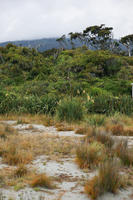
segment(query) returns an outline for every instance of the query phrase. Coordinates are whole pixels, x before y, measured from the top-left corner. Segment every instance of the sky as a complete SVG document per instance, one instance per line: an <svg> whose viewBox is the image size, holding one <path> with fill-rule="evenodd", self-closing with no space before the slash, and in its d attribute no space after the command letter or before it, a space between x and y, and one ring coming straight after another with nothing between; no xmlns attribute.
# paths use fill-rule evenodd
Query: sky
<svg viewBox="0 0 133 200"><path fill-rule="evenodd" d="M0 42L16 40L37 39L48 37L59 37L70 32L81 32L88 26L104 24L107 26L110 26L114 28L113 33L115 38L119 39L121 37L133 33L133 0L0 0Z"/></svg>

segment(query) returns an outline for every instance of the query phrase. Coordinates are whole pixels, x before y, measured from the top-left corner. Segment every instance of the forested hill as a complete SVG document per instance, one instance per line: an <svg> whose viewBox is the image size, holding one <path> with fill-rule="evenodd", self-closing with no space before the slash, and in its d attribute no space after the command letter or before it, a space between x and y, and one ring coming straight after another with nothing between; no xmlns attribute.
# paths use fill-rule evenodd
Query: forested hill
<svg viewBox="0 0 133 200"><path fill-rule="evenodd" d="M2 43L0 43L0 46L5 46L9 43L11 43L17 46L21 46L30 48L34 48L41 52L54 48L60 48L60 46L59 42L56 41L57 38L42 38L44 39L29 40L13 41L9 41ZM77 39L76 44L75 46L78 47L82 45L80 43ZM69 49L71 48L71 44L68 42L68 38L67 41L67 48Z"/></svg>
<svg viewBox="0 0 133 200"><path fill-rule="evenodd" d="M0 47L0 100L1 112L14 109L14 105L18 105L16 109L26 109L27 104L30 104L32 110L32 104L38 104L34 107L36 112L41 111L42 101L47 100L53 108L57 100L71 96L81 98L85 96L94 96L101 95L105 99L124 95L131 96L131 84L133 81L133 57L116 55L108 51L100 50L96 51L88 50L85 46L71 50L57 50L55 49L40 53L34 49L30 49L25 47L18 47L9 43L6 47ZM101 100L101 97L97 99ZM24 101L26 105L23 105ZM101 112L98 109L97 112Z"/></svg>

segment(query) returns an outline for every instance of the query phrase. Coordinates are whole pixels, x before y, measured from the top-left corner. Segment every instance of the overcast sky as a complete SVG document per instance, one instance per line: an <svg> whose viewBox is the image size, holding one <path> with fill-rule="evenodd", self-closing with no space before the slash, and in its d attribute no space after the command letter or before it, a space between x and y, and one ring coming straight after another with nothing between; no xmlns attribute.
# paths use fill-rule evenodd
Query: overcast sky
<svg viewBox="0 0 133 200"><path fill-rule="evenodd" d="M66 34L70 32L81 31L88 26L95 25L99 25L103 23L107 26L114 26L114 37L119 38L124 35L133 33L133 0L0 0L0 42L12 40L33 39L48 37L53 37L60 36L65 33Z"/></svg>

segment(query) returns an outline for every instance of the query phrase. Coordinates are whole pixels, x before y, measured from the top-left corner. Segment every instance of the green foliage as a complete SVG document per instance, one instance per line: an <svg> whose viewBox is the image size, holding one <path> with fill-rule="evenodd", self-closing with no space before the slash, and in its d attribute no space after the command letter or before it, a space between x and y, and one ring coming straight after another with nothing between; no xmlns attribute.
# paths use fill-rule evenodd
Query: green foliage
<svg viewBox="0 0 133 200"><path fill-rule="evenodd" d="M105 116L103 115L94 115L90 116L87 120L88 124L91 126L100 126L104 125L105 120Z"/></svg>
<svg viewBox="0 0 133 200"><path fill-rule="evenodd" d="M68 122L76 121L84 119L83 118L83 108L80 101L79 100L74 98L75 99L69 100L71 99L65 99L60 102L59 103L58 107L57 108L57 115L58 119L62 121L64 120Z"/></svg>
<svg viewBox="0 0 133 200"><path fill-rule="evenodd" d="M129 96L125 96L115 97L109 96L100 95L93 97L93 101L87 101L85 105L87 109L88 113L93 113L106 114L108 115L116 113L114 112L118 112L120 113L129 115L133 113L133 101L131 97Z"/></svg>
<svg viewBox="0 0 133 200"><path fill-rule="evenodd" d="M40 113L49 114L53 115L55 112L57 105L58 101L58 97L54 95L47 95L43 96L40 98L37 96L31 95L33 96L21 96L11 93L7 93L9 94L3 94L3 98L1 95L0 104L0 114L11 113L9 112L20 113L29 113L33 114Z"/></svg>
<svg viewBox="0 0 133 200"><path fill-rule="evenodd" d="M37 52L35 49L29 49L25 47L17 47L9 43L6 47L0 47L0 113L18 112L33 113L42 113L54 115L59 100L71 98L80 98L88 113L103 113L110 114L117 111L126 114L131 114L133 111L133 104L129 95L131 95L131 83L133 80L132 72L133 74L133 59L122 56L115 55L107 51L100 50L94 51L89 50L85 47L79 48L72 50L63 50L63 51L55 49L42 53ZM87 101L85 100L87 96L91 96L91 101ZM72 110L70 105L70 112L76 112ZM74 37L81 36L76 34ZM76 107L77 103L73 103ZM78 114L76 114L78 119L79 119ZM74 116L75 114L69 114ZM76 117L70 117L70 119Z"/></svg>

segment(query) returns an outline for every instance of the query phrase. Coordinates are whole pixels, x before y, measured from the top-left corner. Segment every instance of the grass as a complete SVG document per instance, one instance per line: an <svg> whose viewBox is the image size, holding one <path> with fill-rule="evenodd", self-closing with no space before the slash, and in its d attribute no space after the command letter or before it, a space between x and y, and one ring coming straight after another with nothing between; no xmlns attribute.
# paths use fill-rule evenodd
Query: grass
<svg viewBox="0 0 133 200"><path fill-rule="evenodd" d="M84 114L82 105L81 107L81 102L77 99L71 99L73 100L68 99L64 99L66 100L62 100L60 104L58 105L57 110L57 118L61 121L65 121L69 123L83 120L83 116Z"/></svg>
<svg viewBox="0 0 133 200"><path fill-rule="evenodd" d="M103 126L105 123L105 116L103 115L94 115L96 114L89 116L88 120L87 118L87 123L91 126L96 126L94 127L99 126Z"/></svg>
<svg viewBox="0 0 133 200"><path fill-rule="evenodd" d="M106 147L111 148L112 148L113 144L114 146L115 141L114 140L109 133L105 133L107 132L102 130L97 130L95 135L94 136L94 140L95 140L105 145Z"/></svg>
<svg viewBox="0 0 133 200"><path fill-rule="evenodd" d="M27 167L23 164L21 164L21 165L17 167L14 171L14 176L17 177L22 177L26 175L27 175L28 171Z"/></svg>
<svg viewBox="0 0 133 200"><path fill-rule="evenodd" d="M130 149L127 144L127 141L123 140L122 140L119 142L118 143L115 148L115 150L114 150L117 156L118 157L119 157L124 165L129 166L133 166L133 149Z"/></svg>
<svg viewBox="0 0 133 200"><path fill-rule="evenodd" d="M119 173L119 166L117 164L116 160L109 160L104 163L101 164L99 170L98 175L94 177L86 183L85 187L85 191L88 196L93 200L93 199L97 199L100 196L107 192L110 192L115 194L118 190L118 189L123 188L127 185L126 184L125 180L123 180Z"/></svg>
<svg viewBox="0 0 133 200"><path fill-rule="evenodd" d="M86 142L82 144L79 145L76 152L76 162L79 166L81 168L88 168L95 167L99 165L99 163L103 162L105 160L106 156L105 146L104 145L100 143L95 141L90 144L86 143Z"/></svg>
<svg viewBox="0 0 133 200"><path fill-rule="evenodd" d="M1 124L0 125L0 138L5 139L8 137L8 136L17 134L17 131L12 127L7 125Z"/></svg>
<svg viewBox="0 0 133 200"><path fill-rule="evenodd" d="M31 181L30 185L32 186L30 187L44 187L49 189L53 189L54 187L52 180L52 179L45 174L38 174L40 175L35 175Z"/></svg>
<svg viewBox="0 0 133 200"><path fill-rule="evenodd" d="M6 137L0 137L0 155L4 163L11 165L8 169L4 169L0 170L0 175L1 187L9 186L13 186L17 190L27 186L27 184L35 188L42 184L41 188L42 187L47 187L47 183L45 183L45 179L50 180L51 182L51 188L53 188L53 180L44 173L42 178L37 173L27 169L26 164L28 164L38 156L43 155L48 156L48 159L59 161L61 157L62 158L74 158L76 153L76 162L80 168L88 171L88 168L93 169L98 169L100 164L100 169L97 176L96 176L91 180L87 181L85 188L86 193L93 199L107 192L117 192L120 188L124 186L120 175L116 173L112 172L113 165L111 165L110 170L110 175L109 173L107 159L109 163L111 158L112 157L116 158L121 161L123 165L119 168L119 172L123 170L126 174L130 173L128 171L133 164L133 151L127 147L124 143L118 142L118 145L111 135L111 129L114 130L114 135L132 135L132 129L133 131L132 123L132 119L127 118L125 122L123 117L118 122L117 120L112 122L112 118L106 117L104 123L105 127L93 126L88 126L88 123L85 121L78 123L78 124L74 122L70 124L66 122L56 122L53 120L55 125L57 129L62 131L67 130L67 131L72 129L76 131L77 134L85 134L86 137L81 138L67 137L63 137L48 135L45 133L40 133L32 135L24 134L22 135L17 133L12 127L1 124L1 133L6 135ZM30 115L26 116L22 116L21 119L23 123L29 123L44 124L46 115L41 118L40 114L35 116ZM117 184L117 178L115 180L112 176L120 178L120 184ZM9 116L6 118L15 120L16 116L12 116L12 118L8 118ZM118 125L123 125L123 130L122 128ZM112 179L109 184L108 179ZM125 124L127 120L128 124ZM104 181L107 184L103 184ZM48 121L51 119L49 117ZM117 185L112 185L115 183ZM13 167L16 166L16 169ZM33 128L32 126L29 128Z"/></svg>

